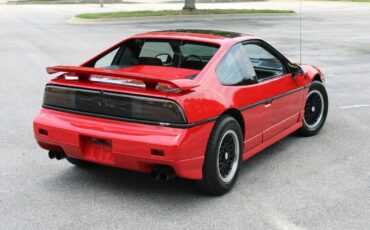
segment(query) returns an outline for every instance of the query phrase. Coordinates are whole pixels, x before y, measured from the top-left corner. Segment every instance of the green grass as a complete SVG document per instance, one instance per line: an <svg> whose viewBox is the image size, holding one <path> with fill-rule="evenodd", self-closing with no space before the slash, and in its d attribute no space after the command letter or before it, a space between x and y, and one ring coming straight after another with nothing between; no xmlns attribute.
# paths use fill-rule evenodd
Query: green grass
<svg viewBox="0 0 370 230"><path fill-rule="evenodd" d="M269 13L295 13L291 10L277 10L263 9L259 10L253 9L201 9L199 10L190 11L178 10L172 10L150 11L124 11L118 12L96 13L88 13L80 14L76 15L77 18L88 19L95 19L114 18L137 17L160 16L186 15L198 15L221 14L246 14Z"/></svg>

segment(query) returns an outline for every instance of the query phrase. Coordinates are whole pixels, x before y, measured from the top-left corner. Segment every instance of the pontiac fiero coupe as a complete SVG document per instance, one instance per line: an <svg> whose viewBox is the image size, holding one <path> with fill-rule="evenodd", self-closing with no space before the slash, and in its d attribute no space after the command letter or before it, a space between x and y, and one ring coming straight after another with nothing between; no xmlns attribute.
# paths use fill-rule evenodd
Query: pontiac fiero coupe
<svg viewBox="0 0 370 230"><path fill-rule="evenodd" d="M194 180L207 194L222 195L232 188L237 178L242 162L293 132L306 136L316 135L324 124L328 110L328 99L324 84L324 76L318 68L308 65L294 64L266 42L253 36L240 33L205 30L170 30L138 34L122 41L79 66L56 66L47 68L48 74L59 74L46 85L42 109L34 121L34 134L39 145L49 151L49 158L65 159L78 166L87 166L95 163L104 165L149 173L154 180L166 181L175 176Z"/></svg>

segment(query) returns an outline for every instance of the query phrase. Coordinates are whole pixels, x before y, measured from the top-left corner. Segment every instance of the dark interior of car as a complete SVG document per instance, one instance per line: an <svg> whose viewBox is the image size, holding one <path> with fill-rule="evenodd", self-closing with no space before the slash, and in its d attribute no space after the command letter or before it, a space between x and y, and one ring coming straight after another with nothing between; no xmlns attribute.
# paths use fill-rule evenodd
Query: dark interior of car
<svg viewBox="0 0 370 230"><path fill-rule="evenodd" d="M200 70L204 68L204 67L216 52L218 48L218 46L206 43L179 40L139 39L133 39L122 44L115 53L114 57L103 66L97 66L96 63L100 60L109 56L109 53L94 61L88 64L90 66L114 69L124 68L136 65L143 65L166 66Z"/></svg>

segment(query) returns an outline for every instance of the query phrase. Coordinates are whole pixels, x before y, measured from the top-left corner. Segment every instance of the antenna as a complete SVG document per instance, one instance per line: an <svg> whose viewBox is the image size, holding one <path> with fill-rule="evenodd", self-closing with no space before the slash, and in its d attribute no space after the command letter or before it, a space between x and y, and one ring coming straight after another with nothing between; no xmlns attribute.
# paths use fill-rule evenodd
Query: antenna
<svg viewBox="0 0 370 230"><path fill-rule="evenodd" d="M299 21L300 33L299 37L300 35L299 42L299 54L300 66L302 63L302 0L300 0L300 4L299 11L300 9L299 16Z"/></svg>

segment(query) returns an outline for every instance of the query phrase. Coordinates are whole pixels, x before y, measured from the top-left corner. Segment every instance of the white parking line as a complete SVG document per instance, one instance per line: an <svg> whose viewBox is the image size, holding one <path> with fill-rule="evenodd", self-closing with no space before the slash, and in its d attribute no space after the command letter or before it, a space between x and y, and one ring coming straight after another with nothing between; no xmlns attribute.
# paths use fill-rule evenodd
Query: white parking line
<svg viewBox="0 0 370 230"><path fill-rule="evenodd" d="M357 105L353 105L345 106L341 106L338 108L345 109L360 108L361 107L370 107L370 104L361 104Z"/></svg>

